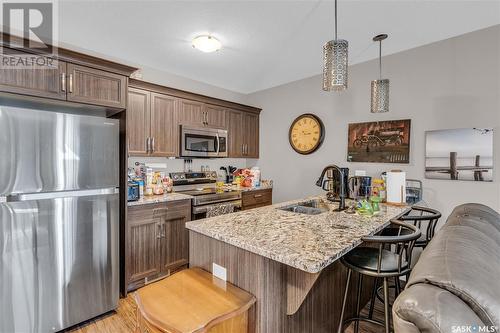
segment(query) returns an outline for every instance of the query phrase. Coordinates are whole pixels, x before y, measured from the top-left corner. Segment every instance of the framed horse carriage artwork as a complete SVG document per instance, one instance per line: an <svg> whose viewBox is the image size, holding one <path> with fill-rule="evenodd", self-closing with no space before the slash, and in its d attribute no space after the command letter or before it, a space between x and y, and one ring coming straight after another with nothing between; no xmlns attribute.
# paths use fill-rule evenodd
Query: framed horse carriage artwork
<svg viewBox="0 0 500 333"><path fill-rule="evenodd" d="M405 119L398 120L358 123L349 124L348 133L348 151L347 162L353 162L391 163L405 164L409 164L410 160L410 137L411 119Z"/></svg>

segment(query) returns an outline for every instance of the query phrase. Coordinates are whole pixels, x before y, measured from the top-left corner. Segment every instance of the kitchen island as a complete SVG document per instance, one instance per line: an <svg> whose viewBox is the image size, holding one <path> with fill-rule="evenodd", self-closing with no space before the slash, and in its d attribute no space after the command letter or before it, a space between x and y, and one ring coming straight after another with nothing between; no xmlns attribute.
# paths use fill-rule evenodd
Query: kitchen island
<svg viewBox="0 0 500 333"><path fill-rule="evenodd" d="M382 205L380 214L370 217L334 211L338 205L327 201L322 197L313 197L187 223L190 236L190 267L198 266L212 272L212 264L215 263L226 268L228 281L256 295L257 302L253 318L258 333L301 332L333 332L337 329L346 277L346 270L338 260L341 256L362 243L362 237L375 234L388 225L390 220L402 214L407 208ZM310 215L282 209L292 207L298 203L314 203L322 209L318 215ZM364 281L363 300L367 302L371 290L370 285L373 281ZM349 298L347 313L353 313L355 300L354 291ZM352 282L357 283L356 275Z"/></svg>

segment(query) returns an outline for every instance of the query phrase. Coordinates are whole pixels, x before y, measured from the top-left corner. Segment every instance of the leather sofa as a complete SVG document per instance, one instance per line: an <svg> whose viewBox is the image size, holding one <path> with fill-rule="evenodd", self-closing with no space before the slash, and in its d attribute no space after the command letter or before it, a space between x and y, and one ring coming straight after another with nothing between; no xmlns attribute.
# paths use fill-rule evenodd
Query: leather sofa
<svg viewBox="0 0 500 333"><path fill-rule="evenodd" d="M500 332L500 214L486 206L478 204L465 204L455 208L445 224L437 233L421 255L411 274L405 289L395 301L392 310L395 333L439 332L447 333L476 332Z"/></svg>

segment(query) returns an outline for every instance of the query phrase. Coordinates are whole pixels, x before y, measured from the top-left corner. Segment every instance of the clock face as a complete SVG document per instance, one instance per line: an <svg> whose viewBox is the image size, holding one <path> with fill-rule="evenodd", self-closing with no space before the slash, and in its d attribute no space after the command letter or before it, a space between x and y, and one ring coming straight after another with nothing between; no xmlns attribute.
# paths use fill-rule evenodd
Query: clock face
<svg viewBox="0 0 500 333"><path fill-rule="evenodd" d="M289 141L293 149L300 154L310 154L320 147L324 138L324 127L322 121L316 116L312 114L303 114L295 119L292 124L289 131Z"/></svg>

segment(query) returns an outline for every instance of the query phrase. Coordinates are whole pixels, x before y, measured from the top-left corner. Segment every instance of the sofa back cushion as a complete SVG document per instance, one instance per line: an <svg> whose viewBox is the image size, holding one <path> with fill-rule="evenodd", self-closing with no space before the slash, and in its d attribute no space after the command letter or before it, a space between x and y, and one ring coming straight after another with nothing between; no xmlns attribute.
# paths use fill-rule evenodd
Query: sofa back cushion
<svg viewBox="0 0 500 333"><path fill-rule="evenodd" d="M478 316L487 325L500 326L500 215L494 211L482 205L473 204L460 206L452 213L446 224L437 234L420 257L418 262L415 266L408 282L408 286L420 283L428 283L447 290L463 300Z"/></svg>

